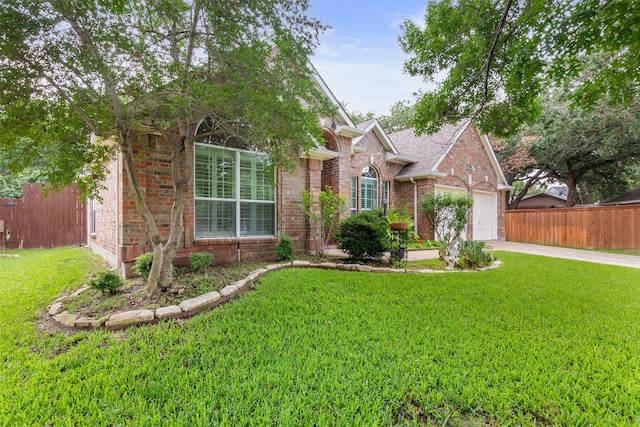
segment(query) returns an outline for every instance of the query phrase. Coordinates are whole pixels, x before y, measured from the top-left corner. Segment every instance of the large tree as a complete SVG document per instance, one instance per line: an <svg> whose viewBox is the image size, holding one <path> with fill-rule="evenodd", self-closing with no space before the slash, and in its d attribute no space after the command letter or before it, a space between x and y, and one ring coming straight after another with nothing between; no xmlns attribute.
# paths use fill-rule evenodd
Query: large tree
<svg viewBox="0 0 640 427"><path fill-rule="evenodd" d="M539 113L538 96L548 88L589 72L589 77L572 89L572 104L591 107L604 97L613 104L622 105L631 103L640 81L640 26L636 23L640 12L640 4L632 0L430 0L427 7L424 27L410 21L405 22L400 42L403 48L411 57L405 63L406 71L436 85L434 90L419 95L414 122L419 132L434 132L446 123L454 123L463 118L472 117L483 131L502 136L514 134L523 123L531 123ZM585 56L600 54L601 61L596 68L590 68Z"/></svg>
<svg viewBox="0 0 640 427"><path fill-rule="evenodd" d="M519 201L533 186L546 181L560 181L568 186L567 205L572 206L577 203L590 203L625 191L634 184L636 170L640 160L640 102L626 106L611 107L604 99L590 109L570 108L570 90L558 91L542 99L542 112L534 124L523 129L520 134L497 144L496 151L508 178L524 182L510 202L510 208L516 208Z"/></svg>
<svg viewBox="0 0 640 427"><path fill-rule="evenodd" d="M324 27L316 20L307 15L308 0L168 0L164 1L92 0L5 0L0 7L0 66L0 130L3 135L1 148L21 160L12 165L16 169L28 164L31 158L46 153L49 162L59 165L49 177L60 186L79 179L81 187L90 193L96 191L104 174L103 163L111 153L110 145L88 142L91 132L100 139L113 138L122 156L132 194L155 256L146 291L150 294L170 288L172 268L171 260L182 235L186 195L193 178L193 148L199 123L209 116L214 124L209 133L233 137L257 149L269 153L276 164L283 164L293 143L303 150L309 148L320 134L318 123L319 109L325 105L313 85L307 59ZM169 235L162 235L146 201L135 171L134 143L137 135L150 132L161 135L170 148L174 196Z"/></svg>
<svg viewBox="0 0 640 427"><path fill-rule="evenodd" d="M412 120L414 112L414 106L408 101L404 100L402 101L398 101L390 106L390 114L377 117L378 120L386 132L391 133L406 129L412 126ZM376 117L375 113L372 111L367 111L365 114L358 111L354 111L349 113L350 116L355 123L358 124L368 121Z"/></svg>

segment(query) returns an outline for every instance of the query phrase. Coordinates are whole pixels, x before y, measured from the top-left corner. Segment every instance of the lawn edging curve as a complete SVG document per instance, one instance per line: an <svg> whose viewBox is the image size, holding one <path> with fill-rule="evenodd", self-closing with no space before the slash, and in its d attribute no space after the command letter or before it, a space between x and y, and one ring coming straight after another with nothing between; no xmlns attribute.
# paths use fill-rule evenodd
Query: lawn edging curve
<svg viewBox="0 0 640 427"><path fill-rule="evenodd" d="M252 283L270 272L286 268L309 268L330 269L359 272L388 273L415 274L434 274L438 273L447 274L490 270L497 268L501 265L501 261L495 261L489 266L475 270L443 270L423 269L419 270L384 267L374 267L358 264L346 264L330 262L319 262L295 260L291 262L271 264L252 272L245 278L226 286L218 292L214 291L183 301L178 304L151 309L141 309L120 312L101 317L88 317L70 313L64 308L65 299L74 297L89 289L88 285L83 286L69 295L63 296L55 300L47 307L46 314L48 319L59 328L69 330L94 330L98 329L117 330L143 325L154 324L164 320L186 318L224 303L231 299L239 293L250 289Z"/></svg>

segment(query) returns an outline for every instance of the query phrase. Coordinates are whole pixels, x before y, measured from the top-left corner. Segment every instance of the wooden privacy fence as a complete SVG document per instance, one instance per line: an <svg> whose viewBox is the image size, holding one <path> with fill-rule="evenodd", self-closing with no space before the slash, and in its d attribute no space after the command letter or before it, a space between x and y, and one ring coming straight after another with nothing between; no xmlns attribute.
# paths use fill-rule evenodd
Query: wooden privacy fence
<svg viewBox="0 0 640 427"><path fill-rule="evenodd" d="M45 200L42 190L42 184L36 183L25 183L23 187L23 198L19 199L0 198L0 223L2 229L0 233L0 248L48 248L64 246L83 245L87 243L86 205L78 200L79 191L75 187L65 188L59 193L51 191ZM6 240L10 232L10 240Z"/></svg>
<svg viewBox="0 0 640 427"><path fill-rule="evenodd" d="M506 238L509 241L568 247L602 249L640 249L640 206L616 206L573 208L537 209L507 211L505 220Z"/></svg>

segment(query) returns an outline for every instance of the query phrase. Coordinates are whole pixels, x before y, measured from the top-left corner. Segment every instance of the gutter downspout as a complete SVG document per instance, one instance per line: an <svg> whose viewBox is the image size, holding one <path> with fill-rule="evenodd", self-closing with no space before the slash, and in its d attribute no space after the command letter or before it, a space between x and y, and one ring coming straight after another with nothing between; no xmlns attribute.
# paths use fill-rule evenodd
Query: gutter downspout
<svg viewBox="0 0 640 427"><path fill-rule="evenodd" d="M417 235L418 233L418 214L417 207L418 209L418 204L417 197L418 199L417 183L412 176L409 180L412 184L413 182L414 189L413 193L414 223L414 231Z"/></svg>

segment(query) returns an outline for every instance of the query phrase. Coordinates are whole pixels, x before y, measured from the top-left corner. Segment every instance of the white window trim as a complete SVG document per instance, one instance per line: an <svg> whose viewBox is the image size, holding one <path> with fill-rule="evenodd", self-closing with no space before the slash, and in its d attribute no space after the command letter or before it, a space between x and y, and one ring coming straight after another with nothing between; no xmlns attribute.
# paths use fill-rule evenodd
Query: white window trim
<svg viewBox="0 0 640 427"><path fill-rule="evenodd" d="M201 197L196 195L195 156L196 149L193 153L194 159L193 188L194 193L193 201L194 223L194 239L199 240L242 239L247 239L269 237L274 237L277 232L277 210L276 206L277 194L277 183L274 186L273 200L262 200L242 199L240 189L241 182L240 165L240 154L243 153L267 157L265 153L258 153L254 151L222 146L214 144L202 143L196 142L195 145L205 147L209 149L218 149L234 153L235 161L234 171L235 175L234 181L235 199L208 197ZM196 213L195 204L196 200L227 202L235 204L235 236L198 236L196 233L195 221L196 223ZM272 205L274 210L273 225L274 233L243 236L241 230L242 226L241 219L241 205L244 201L245 203L266 204ZM276 172L274 167L273 176L274 183L276 183Z"/></svg>

